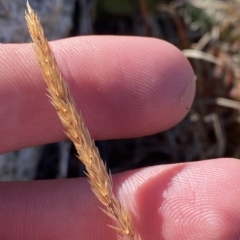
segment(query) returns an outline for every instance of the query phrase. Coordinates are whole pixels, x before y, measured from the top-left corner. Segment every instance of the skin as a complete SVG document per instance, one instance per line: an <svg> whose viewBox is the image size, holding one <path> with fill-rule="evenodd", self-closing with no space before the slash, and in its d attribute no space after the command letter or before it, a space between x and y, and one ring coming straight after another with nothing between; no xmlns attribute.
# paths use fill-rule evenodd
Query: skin
<svg viewBox="0 0 240 240"><path fill-rule="evenodd" d="M77 105L83 115L93 139L107 139L135 137L156 133L167 129L178 123L187 113L192 103L195 92L194 74L190 65L180 51L168 43L157 39L129 37L94 37L75 38L52 42L51 46L63 75L67 81ZM126 207L131 211L136 230L141 234L143 240L171 239L176 240L228 239L233 240L240 238L240 186L240 161L235 159L215 159L191 163L187 163L150 167L122 173L113 176L114 190ZM105 225L111 221L98 209L99 204L89 188L88 182L84 179L0 183L0 239L24 240L28 239L63 240L95 240L116 239L116 233ZM65 139L62 127L53 108L45 96L46 90L30 44L0 45L0 152L2 153L26 147Z"/></svg>

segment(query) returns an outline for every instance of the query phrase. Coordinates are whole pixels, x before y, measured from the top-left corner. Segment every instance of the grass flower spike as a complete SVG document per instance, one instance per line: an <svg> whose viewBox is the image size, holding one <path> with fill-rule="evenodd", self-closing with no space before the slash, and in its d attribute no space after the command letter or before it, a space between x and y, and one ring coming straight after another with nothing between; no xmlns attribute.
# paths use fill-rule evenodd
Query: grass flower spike
<svg viewBox="0 0 240 240"><path fill-rule="evenodd" d="M82 161L86 168L89 181L92 190L101 203L105 206L104 212L112 219L116 222L116 226L110 226L118 231L118 240L140 240L140 236L134 233L134 230L129 212L125 209L113 193L112 180L111 175L109 175L105 165L100 157L99 152L90 136L89 132L84 123L82 116L78 113L74 102L66 82L63 78L59 70L55 59L44 33L38 17L27 1L27 6L26 19L29 31L34 44L34 48L41 71L48 90L50 100L56 111L65 129L66 134L70 140L74 143L78 154L78 158Z"/></svg>

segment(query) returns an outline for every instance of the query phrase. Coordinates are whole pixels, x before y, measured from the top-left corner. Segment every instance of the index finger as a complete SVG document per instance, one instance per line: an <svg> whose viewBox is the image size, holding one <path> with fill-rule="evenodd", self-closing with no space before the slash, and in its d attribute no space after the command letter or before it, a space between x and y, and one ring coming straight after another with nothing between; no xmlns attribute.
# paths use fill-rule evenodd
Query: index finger
<svg viewBox="0 0 240 240"><path fill-rule="evenodd" d="M61 71L68 84L77 106L84 118L91 134L94 139L107 139L143 136L164 130L174 125L184 117L191 105L195 90L192 68L180 51L173 46L163 41L151 38L131 37L93 36L62 40L50 43ZM20 148L61 140L65 138L61 124L53 108L44 93L46 93L45 87L31 44L9 45L0 46L0 129L2 140L0 144L0 153Z"/></svg>

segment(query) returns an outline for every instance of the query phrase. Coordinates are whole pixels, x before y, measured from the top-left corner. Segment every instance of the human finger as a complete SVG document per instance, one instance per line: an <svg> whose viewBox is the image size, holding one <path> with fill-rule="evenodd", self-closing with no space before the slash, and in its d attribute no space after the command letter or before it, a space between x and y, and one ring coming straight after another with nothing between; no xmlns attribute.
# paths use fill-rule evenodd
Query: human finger
<svg viewBox="0 0 240 240"><path fill-rule="evenodd" d="M204 239L213 240L228 240L239 239L240 209L239 200L240 196L239 185L240 178L239 174L240 168L240 160L230 159L217 159L215 160L152 167L130 171L113 176L114 190L122 202L132 215L136 231L140 233L143 240L148 239L200 240ZM116 232L107 227L106 224L113 224L98 207L100 205L95 198L90 190L86 178L78 179L13 183L0 183L0 238L17 240L28 239L52 239L67 239L71 240L80 239L91 240L116 239Z"/></svg>
<svg viewBox="0 0 240 240"><path fill-rule="evenodd" d="M95 36L68 39L52 42L51 45L61 71L69 85L77 106L81 112L94 139L109 139L135 137L152 134L169 128L181 120L187 113L191 105L195 91L192 68L187 60L179 50L167 42L151 38L132 37ZM63 129L55 111L45 95L45 86L31 44L8 44L0 46L0 74L1 78L0 85L0 132L2 140L0 144L0 153L16 149L40 144L62 140L64 136Z"/></svg>

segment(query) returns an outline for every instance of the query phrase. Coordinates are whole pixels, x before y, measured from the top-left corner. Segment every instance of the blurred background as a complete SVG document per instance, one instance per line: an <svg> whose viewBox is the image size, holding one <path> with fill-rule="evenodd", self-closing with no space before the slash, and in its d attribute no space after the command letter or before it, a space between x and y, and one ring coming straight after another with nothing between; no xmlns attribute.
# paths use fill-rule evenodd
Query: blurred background
<svg viewBox="0 0 240 240"><path fill-rule="evenodd" d="M204 159L223 157L231 157L240 158L240 102L240 73L239 69L240 63L240 0L217 1L213 0L165 1L159 0L31 0L30 3L33 9L37 11L43 25L46 36L51 40L74 36L100 34L147 36L166 40L181 49L193 66L197 79L197 91L194 103L189 113L183 121L173 128L165 132L150 136L134 139L128 139L101 141L96 143L104 160L113 173L141 167L167 163L174 163L186 161L196 161ZM68 141L25 149L0 155L0 181L17 181L39 179L69 178L83 176L84 166L76 159L74 146ZM26 6L26 0L0 0L0 43L12 43L31 42L24 17L24 13Z"/></svg>

